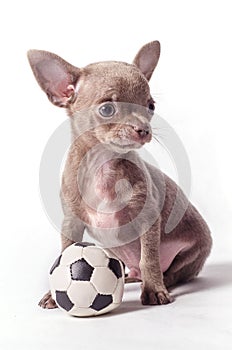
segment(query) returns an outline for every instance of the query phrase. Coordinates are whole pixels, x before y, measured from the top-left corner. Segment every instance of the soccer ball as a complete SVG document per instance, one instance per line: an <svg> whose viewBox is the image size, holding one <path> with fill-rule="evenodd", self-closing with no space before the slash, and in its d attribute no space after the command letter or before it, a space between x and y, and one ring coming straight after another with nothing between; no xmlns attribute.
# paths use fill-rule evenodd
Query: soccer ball
<svg viewBox="0 0 232 350"><path fill-rule="evenodd" d="M121 304L124 288L124 270L122 262L106 250L89 243L82 242L73 244L64 250L54 263L50 271L50 284L52 296L59 308L65 311L72 316L94 316L109 312L117 307Z"/></svg>

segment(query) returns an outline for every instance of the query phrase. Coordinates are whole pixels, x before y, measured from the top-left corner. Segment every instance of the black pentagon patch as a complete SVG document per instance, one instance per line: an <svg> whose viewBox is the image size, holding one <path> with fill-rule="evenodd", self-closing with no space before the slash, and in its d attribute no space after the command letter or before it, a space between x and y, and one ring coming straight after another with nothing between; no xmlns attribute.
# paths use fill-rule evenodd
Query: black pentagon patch
<svg viewBox="0 0 232 350"><path fill-rule="evenodd" d="M60 255L55 261L50 270L50 276L52 274L56 267L57 268L60 264L61 256L63 255Z"/></svg>
<svg viewBox="0 0 232 350"><path fill-rule="evenodd" d="M67 311L70 311L74 305L70 300L66 292L64 291L56 291L56 301L59 306Z"/></svg>
<svg viewBox="0 0 232 350"><path fill-rule="evenodd" d="M88 264L86 260L82 258L83 259L78 260L70 265L70 269L71 275L72 280L85 281L90 281L94 268L90 265Z"/></svg>
<svg viewBox="0 0 232 350"><path fill-rule="evenodd" d="M122 271L121 266L118 260L114 259L115 258L110 258L110 260L108 266L110 270L114 273L117 278L121 278L122 276Z"/></svg>
<svg viewBox="0 0 232 350"><path fill-rule="evenodd" d="M95 298L91 306L89 307L97 311L99 311L103 309L112 303L113 301L112 295L106 295L98 294Z"/></svg>
<svg viewBox="0 0 232 350"><path fill-rule="evenodd" d="M86 242L78 242L73 245L75 246L85 247L90 246L95 246L95 244L94 243Z"/></svg>

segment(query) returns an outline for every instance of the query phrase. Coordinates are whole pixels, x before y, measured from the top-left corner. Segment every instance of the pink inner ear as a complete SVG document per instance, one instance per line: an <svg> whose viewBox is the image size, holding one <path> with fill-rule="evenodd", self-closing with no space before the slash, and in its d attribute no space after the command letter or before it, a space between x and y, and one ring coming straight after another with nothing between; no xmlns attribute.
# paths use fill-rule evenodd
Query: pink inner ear
<svg viewBox="0 0 232 350"><path fill-rule="evenodd" d="M55 91L57 91L58 95L58 96L62 97L66 97L68 98L73 95L74 91L74 86L72 85L68 85L69 82L66 80L64 81L58 82L57 86L56 87Z"/></svg>
<svg viewBox="0 0 232 350"><path fill-rule="evenodd" d="M51 95L62 98L63 97L70 97L73 92L73 89L68 88L72 82L72 77L63 67L53 61L45 60L44 60L37 66L37 70L40 76L40 80L43 80L45 89L48 94Z"/></svg>

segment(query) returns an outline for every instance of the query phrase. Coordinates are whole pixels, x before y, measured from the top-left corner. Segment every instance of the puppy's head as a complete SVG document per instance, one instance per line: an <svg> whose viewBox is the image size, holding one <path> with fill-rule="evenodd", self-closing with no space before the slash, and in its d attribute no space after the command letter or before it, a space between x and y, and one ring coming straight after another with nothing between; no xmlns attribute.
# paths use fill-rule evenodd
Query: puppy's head
<svg viewBox="0 0 232 350"><path fill-rule="evenodd" d="M34 74L40 86L45 92L52 103L60 107L65 107L71 119L73 134L78 135L87 130L91 130L92 135L102 143L104 143L116 151L121 153L128 152L128 150L140 147L145 143L151 141L151 131L150 122L154 109L154 102L150 94L148 82L157 64L160 53L160 42L154 41L143 46L136 56L132 64L112 61L95 63L82 68L75 67L56 55L52 53L44 51L32 50L28 52L29 61Z"/></svg>

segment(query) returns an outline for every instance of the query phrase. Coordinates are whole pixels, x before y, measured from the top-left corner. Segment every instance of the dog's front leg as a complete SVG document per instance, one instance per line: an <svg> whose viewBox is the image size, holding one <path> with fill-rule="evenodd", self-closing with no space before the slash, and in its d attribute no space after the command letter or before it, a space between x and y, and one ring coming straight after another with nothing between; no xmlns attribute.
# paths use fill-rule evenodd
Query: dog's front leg
<svg viewBox="0 0 232 350"><path fill-rule="evenodd" d="M61 241L61 253L69 246L75 242L80 241L82 241L83 234L84 232L84 224L73 215L69 214L66 213L65 217L64 218L62 226ZM52 309L57 307L56 303L52 297L51 292L52 291L48 291L39 302L39 306L46 309Z"/></svg>
<svg viewBox="0 0 232 350"><path fill-rule="evenodd" d="M143 305L157 305L168 304L174 300L169 294L164 284L163 279L163 274L161 270L160 263L160 254L159 250L160 246L160 220L158 219L154 225L144 234L140 237L141 243L141 254L140 267L142 279L142 288L141 301Z"/></svg>

